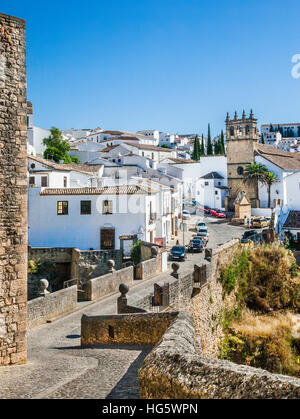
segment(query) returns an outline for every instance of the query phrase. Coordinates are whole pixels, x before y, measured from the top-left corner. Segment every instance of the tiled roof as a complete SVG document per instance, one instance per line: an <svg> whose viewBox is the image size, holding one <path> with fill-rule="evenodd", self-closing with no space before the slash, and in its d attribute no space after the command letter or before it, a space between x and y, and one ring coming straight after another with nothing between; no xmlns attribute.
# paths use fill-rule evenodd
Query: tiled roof
<svg viewBox="0 0 300 419"><path fill-rule="evenodd" d="M151 145L143 144L135 144L127 143L127 142L125 143L136 148L144 150L160 151L165 152L172 152L173 150L166 148Z"/></svg>
<svg viewBox="0 0 300 419"><path fill-rule="evenodd" d="M272 146L265 145L259 144L255 145L257 155L260 155L268 160L272 163L284 170L289 170L296 171L300 170L300 153L293 153L285 151L280 150Z"/></svg>
<svg viewBox="0 0 300 419"><path fill-rule="evenodd" d="M175 158L169 158L169 160L172 160L175 165L175 163L180 164L186 164L195 163L199 163L199 160L198 162L191 159L192 160L187 159Z"/></svg>
<svg viewBox="0 0 300 419"><path fill-rule="evenodd" d="M223 179L225 178L218 173L216 172L211 172L201 177L204 179Z"/></svg>
<svg viewBox="0 0 300 419"><path fill-rule="evenodd" d="M149 188L138 185L122 185L120 186L110 186L98 188L91 188L87 187L79 188L44 188L40 193L40 195L85 195L118 195L149 194L153 194L157 192Z"/></svg>
<svg viewBox="0 0 300 419"><path fill-rule="evenodd" d="M60 171L76 171L81 173L88 172L95 172L99 170L99 166L97 169L95 166L92 166L84 164L59 164L46 159L41 158L29 155L28 158L47 166L55 170Z"/></svg>
<svg viewBox="0 0 300 419"><path fill-rule="evenodd" d="M287 219L285 222L283 227L286 228L296 229L300 229L300 211L290 211Z"/></svg>

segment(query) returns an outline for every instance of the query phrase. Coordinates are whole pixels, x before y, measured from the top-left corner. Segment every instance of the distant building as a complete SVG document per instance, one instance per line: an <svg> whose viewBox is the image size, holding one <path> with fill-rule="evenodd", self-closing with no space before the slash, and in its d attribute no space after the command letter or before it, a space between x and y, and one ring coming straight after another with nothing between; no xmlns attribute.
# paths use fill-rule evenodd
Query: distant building
<svg viewBox="0 0 300 419"><path fill-rule="evenodd" d="M45 151L46 147L43 143L43 139L50 136L50 131L45 129L34 126L33 113L33 107L32 103L28 101L27 104L27 129L28 139L27 141L28 145L27 149L29 154L42 156L44 151Z"/></svg>

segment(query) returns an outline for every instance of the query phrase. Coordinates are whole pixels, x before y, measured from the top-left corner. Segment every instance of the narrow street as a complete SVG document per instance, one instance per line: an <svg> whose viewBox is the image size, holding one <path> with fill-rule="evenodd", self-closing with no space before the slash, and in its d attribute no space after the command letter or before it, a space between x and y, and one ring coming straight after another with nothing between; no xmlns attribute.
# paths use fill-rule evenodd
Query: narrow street
<svg viewBox="0 0 300 419"><path fill-rule="evenodd" d="M138 398L139 394L137 374L137 370L151 349L150 347L117 346L112 345L93 348L80 348L80 321L83 314L92 315L116 314L117 293L94 303L79 303L79 310L47 324L28 330L28 364L19 366L2 367L0 373L0 398ZM245 230L240 227L235 227L209 217L205 217L210 235L208 247L215 247L235 237L240 237ZM153 292L153 284L166 279L168 272L146 281L139 281L128 293L128 303L132 305L141 298ZM200 263L205 258L203 254L188 254L187 260L181 264L180 270L192 269L194 264ZM193 229L199 217L193 216L188 223L188 231L185 235L186 244L194 234Z"/></svg>

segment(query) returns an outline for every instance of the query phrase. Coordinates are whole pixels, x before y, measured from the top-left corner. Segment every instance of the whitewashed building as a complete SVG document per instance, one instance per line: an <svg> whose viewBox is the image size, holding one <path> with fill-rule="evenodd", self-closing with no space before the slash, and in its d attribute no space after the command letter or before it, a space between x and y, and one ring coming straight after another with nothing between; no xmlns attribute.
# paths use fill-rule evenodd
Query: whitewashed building
<svg viewBox="0 0 300 419"><path fill-rule="evenodd" d="M98 250L105 250L120 249L120 243L119 236L136 234L139 239L154 242L156 237L156 226L152 214L156 212L156 191L149 188L145 188L141 185L127 185L97 188L29 188L28 238L29 245L35 247L70 247L85 250L93 249Z"/></svg>

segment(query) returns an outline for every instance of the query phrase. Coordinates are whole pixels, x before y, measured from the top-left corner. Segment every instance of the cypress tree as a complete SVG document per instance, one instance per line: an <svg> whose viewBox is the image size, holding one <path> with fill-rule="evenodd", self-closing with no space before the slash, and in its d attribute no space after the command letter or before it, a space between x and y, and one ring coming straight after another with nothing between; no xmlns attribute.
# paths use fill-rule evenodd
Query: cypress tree
<svg viewBox="0 0 300 419"><path fill-rule="evenodd" d="M210 124L208 124L208 132L207 149L207 155L213 155L213 147L211 139Z"/></svg>
<svg viewBox="0 0 300 419"><path fill-rule="evenodd" d="M194 147L193 151L192 158L194 161L199 161L200 159L200 146L199 137L197 136L196 135L194 143Z"/></svg>
<svg viewBox="0 0 300 419"><path fill-rule="evenodd" d="M200 151L200 156L204 156L205 155L205 151L204 138L203 133L202 136Z"/></svg>
<svg viewBox="0 0 300 419"><path fill-rule="evenodd" d="M261 142L263 144L265 144L264 137L263 133L262 135Z"/></svg>
<svg viewBox="0 0 300 419"><path fill-rule="evenodd" d="M222 129L220 139L220 154L221 154L225 155L225 146L224 133Z"/></svg>

